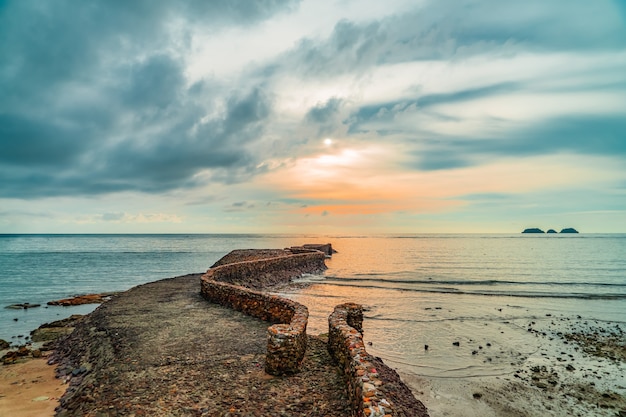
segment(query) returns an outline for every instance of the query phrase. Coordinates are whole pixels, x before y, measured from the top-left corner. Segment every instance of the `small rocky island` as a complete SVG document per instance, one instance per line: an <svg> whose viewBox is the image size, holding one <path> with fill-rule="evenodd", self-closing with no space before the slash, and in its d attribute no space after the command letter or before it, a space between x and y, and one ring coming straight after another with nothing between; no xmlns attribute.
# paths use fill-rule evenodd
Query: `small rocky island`
<svg viewBox="0 0 626 417"><path fill-rule="evenodd" d="M543 229L538 228L527 228L522 231L523 234L540 234L547 233L542 230ZM576 229L572 228L565 228L560 231L560 233L565 234L575 234L579 233ZM552 229L550 229L546 232L549 234L557 234L556 230Z"/></svg>
<svg viewBox="0 0 626 417"><path fill-rule="evenodd" d="M528 229L523 229L525 230L521 233L528 234L529 234L536 233L534 234L541 233L545 233L542 229L538 228L526 228Z"/></svg>

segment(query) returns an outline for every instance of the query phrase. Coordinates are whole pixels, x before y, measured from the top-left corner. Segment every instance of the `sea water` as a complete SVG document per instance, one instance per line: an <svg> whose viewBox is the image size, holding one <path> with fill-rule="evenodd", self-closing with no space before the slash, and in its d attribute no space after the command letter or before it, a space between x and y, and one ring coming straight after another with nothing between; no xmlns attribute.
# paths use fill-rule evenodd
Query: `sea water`
<svg viewBox="0 0 626 417"><path fill-rule="evenodd" d="M335 237L331 242L340 252L327 261L329 268L323 277L305 277L313 284L301 290L285 291L285 295L310 307L309 332L327 332L327 316L338 303L352 301L365 305L364 335L368 352L381 357L393 367L425 377L449 378L504 375L512 373L521 363L546 354L545 347L550 338L534 337L536 332L529 332L529 327L542 333L573 331L587 331L594 326L601 327L617 324L626 332L626 235L433 235L366 237Z"/></svg>
<svg viewBox="0 0 626 417"><path fill-rule="evenodd" d="M626 329L626 234L526 235L433 235L345 236L281 235L0 235L0 338L17 344L42 323L92 311L97 306L62 307L46 306L47 301L82 294L125 290L137 285L164 278L204 271L230 250L245 248L280 248L307 243L332 243L338 253L326 261L329 268L324 274L303 277L292 287L279 293L307 305L310 311L309 334L327 333L327 318L336 304L351 301L365 306L365 337L368 351L395 367L421 376L449 378L507 374L521 361L527 360L542 349L542 340L529 338L528 325L549 330L575 317L578 323L616 323ZM42 305L28 310L5 309L6 305L29 302Z"/></svg>
<svg viewBox="0 0 626 417"><path fill-rule="evenodd" d="M247 248L282 247L292 241L281 236L241 235L193 235L0 235L0 339L18 343L29 335L30 331L44 323L67 317L73 314L86 314L98 306L93 304L74 307L63 307L47 306L47 302L81 294L121 291L155 280L192 273L204 272L216 261L232 249ZM40 307L23 310L6 309L6 306L23 303L40 304Z"/></svg>

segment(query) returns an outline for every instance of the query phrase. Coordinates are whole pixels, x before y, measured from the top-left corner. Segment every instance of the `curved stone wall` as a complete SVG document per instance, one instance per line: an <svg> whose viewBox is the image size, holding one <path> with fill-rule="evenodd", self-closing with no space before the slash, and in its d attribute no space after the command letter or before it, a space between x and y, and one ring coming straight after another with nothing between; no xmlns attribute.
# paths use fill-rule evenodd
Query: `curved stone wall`
<svg viewBox="0 0 626 417"><path fill-rule="evenodd" d="M225 264L209 269L205 275L210 279L254 289L261 289L278 284L288 282L293 278L306 273L317 273L326 270L324 253L314 250L308 250L303 253L295 253L285 250L285 255L267 258L248 260Z"/></svg>
<svg viewBox="0 0 626 417"><path fill-rule="evenodd" d="M347 303L336 306L333 313L329 317L329 339L328 344L329 352L338 363L343 371L354 416L359 417L387 417L396 416L393 404L385 396L381 390L383 384L372 361L373 357L367 353L363 341L362 332L363 310L361 304Z"/></svg>
<svg viewBox="0 0 626 417"><path fill-rule="evenodd" d="M304 273L320 272L326 269L324 252L310 251L294 254L287 250L284 256L249 260L225 264L209 269L201 278L201 293L205 299L221 304L269 322L276 323L268 328L268 341L265 365L266 372L273 375L293 374L299 370L305 353L307 340L306 329L308 322L308 310L306 306L288 299L253 290L285 282ZM249 256L254 259L254 251Z"/></svg>

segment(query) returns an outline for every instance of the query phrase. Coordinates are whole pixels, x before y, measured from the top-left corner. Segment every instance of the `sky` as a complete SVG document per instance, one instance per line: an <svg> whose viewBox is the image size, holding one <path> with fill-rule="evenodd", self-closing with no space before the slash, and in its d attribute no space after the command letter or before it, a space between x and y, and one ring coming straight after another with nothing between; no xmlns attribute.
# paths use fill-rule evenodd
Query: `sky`
<svg viewBox="0 0 626 417"><path fill-rule="evenodd" d="M586 233L626 232L626 1L622 0L385 0L188 0L170 1L148 0L0 0L0 233L306 233L335 234L422 233L517 233L528 227L559 230L569 226Z"/></svg>

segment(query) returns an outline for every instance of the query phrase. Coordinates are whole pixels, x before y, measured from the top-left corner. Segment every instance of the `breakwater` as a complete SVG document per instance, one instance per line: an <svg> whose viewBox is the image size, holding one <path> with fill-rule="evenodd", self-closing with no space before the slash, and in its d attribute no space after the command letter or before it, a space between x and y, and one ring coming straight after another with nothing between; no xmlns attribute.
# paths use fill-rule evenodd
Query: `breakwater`
<svg viewBox="0 0 626 417"><path fill-rule="evenodd" d="M204 298L269 322L276 323L268 328L265 370L268 374L277 375L293 374L299 371L307 349L307 336L308 310L306 306L285 298L265 293L260 290L279 283L283 283L303 273L319 272L325 269L324 258L334 252L329 244L323 251L302 247L279 250L241 250L233 251L217 262L201 278L201 292ZM428 416L427 410L412 394L396 373L366 351L362 334L363 310L361 304L348 303L336 306L329 319L328 351L341 370L354 417L391 417Z"/></svg>
<svg viewBox="0 0 626 417"><path fill-rule="evenodd" d="M320 251L298 247L296 248L275 251L261 250L240 250L234 251L227 255L214 266L206 272L202 279L217 281L253 289L263 289L271 286L288 282L292 279L306 273L318 273L323 271L327 268L324 262L326 255ZM233 260L225 264L224 258ZM271 257L263 257L265 253Z"/></svg>
<svg viewBox="0 0 626 417"><path fill-rule="evenodd" d="M363 306L353 303L347 303L336 306L328 321L329 325L328 348L329 352L342 371L353 416L360 417L428 417L427 409L420 402L416 400L410 391L402 382L397 374L385 365L381 360L370 355L366 350L363 339Z"/></svg>
<svg viewBox="0 0 626 417"><path fill-rule="evenodd" d="M308 321L308 309L303 305L285 298L264 293L256 290L288 281L304 273L320 272L326 269L324 253L316 250L297 248L293 252L288 249L281 251L237 251L225 256L231 259L240 261L229 263L219 261L201 277L201 293L205 299L224 305L247 314L275 324L268 328L265 368L266 372L273 375L293 374L299 370L305 353L307 340L306 329ZM263 259L264 254L279 255Z"/></svg>
<svg viewBox="0 0 626 417"><path fill-rule="evenodd" d="M279 323L268 327L267 352L265 363L265 369L268 374L276 375L291 374L299 371L306 349L306 328L308 320L308 309L303 305L281 297L269 295L258 291L254 291L240 286L215 281L211 279L211 274L202 276L201 291L204 298L210 301L229 307L265 321Z"/></svg>

